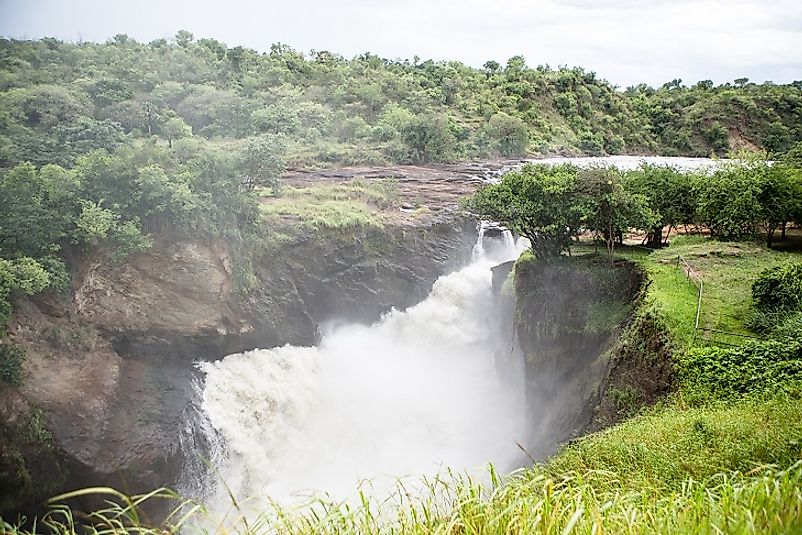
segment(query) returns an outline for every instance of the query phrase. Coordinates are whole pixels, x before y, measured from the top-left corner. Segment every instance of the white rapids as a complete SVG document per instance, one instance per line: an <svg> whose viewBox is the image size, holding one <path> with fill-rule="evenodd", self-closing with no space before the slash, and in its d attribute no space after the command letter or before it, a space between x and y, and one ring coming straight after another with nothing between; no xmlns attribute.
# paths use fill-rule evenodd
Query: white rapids
<svg viewBox="0 0 802 535"><path fill-rule="evenodd" d="M509 332L504 340L492 319L491 266L518 256L524 246L505 235L477 246L471 265L438 279L427 299L405 311L392 310L374 325L344 325L325 333L318 347L282 347L252 350L200 365L206 375L201 406L224 444L226 461L217 469L235 495L242 497L268 497L282 503L313 493L325 493L336 499L349 499L364 479L371 480L374 489L392 485L396 478L432 476L444 468L480 474L490 462L503 469L521 457L517 444L524 438L522 374L497 373L495 352L510 348Z"/></svg>

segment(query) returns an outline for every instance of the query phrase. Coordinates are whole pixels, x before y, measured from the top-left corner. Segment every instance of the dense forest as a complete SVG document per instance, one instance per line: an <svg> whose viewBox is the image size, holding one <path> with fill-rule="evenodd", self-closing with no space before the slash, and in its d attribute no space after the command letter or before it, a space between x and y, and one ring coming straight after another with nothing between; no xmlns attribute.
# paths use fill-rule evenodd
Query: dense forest
<svg viewBox="0 0 802 535"><path fill-rule="evenodd" d="M707 79L689 86L676 79L654 89L643 84L622 90L580 68L528 67L523 57L513 57L504 65L489 60L481 70L455 62L389 60L367 53L350 60L326 51L299 52L278 43L267 53L227 45L214 39L197 39L184 30L172 40L159 39L145 44L119 34L106 43L69 43L47 38L36 41L0 40L0 166L9 167L21 162L73 166L80 155L97 148L110 149L155 136L181 154L191 153L204 141L235 148L254 136L276 136L276 150L285 154L289 165L411 162L434 162L458 159L562 153L580 155L659 153L665 155L708 156L742 148L758 148L780 154L802 138L802 82L785 85L751 83L745 78L717 86Z"/></svg>

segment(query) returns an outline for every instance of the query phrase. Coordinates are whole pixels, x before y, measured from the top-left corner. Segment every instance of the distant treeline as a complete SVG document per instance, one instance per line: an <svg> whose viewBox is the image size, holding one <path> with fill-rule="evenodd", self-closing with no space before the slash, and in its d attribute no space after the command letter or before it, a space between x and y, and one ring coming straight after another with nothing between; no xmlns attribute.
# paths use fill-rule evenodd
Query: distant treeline
<svg viewBox="0 0 802 535"><path fill-rule="evenodd" d="M554 153L585 154L659 153L665 155L707 156L745 148L781 154L802 138L802 81L786 85L750 83L745 77L717 87L707 79L686 87L677 79L655 89L642 84L622 91L581 68L528 67L520 55L503 65L489 60L481 70L455 62L388 60L368 53L350 59L325 51L302 53L277 43L265 54L241 46L231 47L214 39L195 39L191 33L182 30L172 40L158 39L146 44L120 34L105 43L67 43L50 38L33 41L0 39L0 168L22 163L73 165L77 157L95 148L111 149L134 140L156 136L165 143L193 137L229 146L249 137L268 134L281 137L291 165L358 163L431 162L480 157Z"/></svg>

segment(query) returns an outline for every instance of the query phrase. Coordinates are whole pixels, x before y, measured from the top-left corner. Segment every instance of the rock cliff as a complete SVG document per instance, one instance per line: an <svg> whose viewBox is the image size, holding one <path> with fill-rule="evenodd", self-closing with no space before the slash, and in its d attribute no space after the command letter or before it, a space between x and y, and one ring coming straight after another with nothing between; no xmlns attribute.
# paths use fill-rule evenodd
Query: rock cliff
<svg viewBox="0 0 802 535"><path fill-rule="evenodd" d="M195 361L203 359L216 359L235 351L286 344L314 344L320 327L329 321L373 322L392 307L403 309L425 298L436 278L468 260L475 240L475 222L452 217L426 226L397 226L299 234L291 241L252 259L257 282L252 290L242 295L233 282L230 255L224 243L162 243L120 265L87 258L76 272L70 293L44 296L17 303L10 327L15 340L27 349L23 385L18 389L3 386L0 392L0 434L0 513L30 509L55 492L90 485L111 485L132 493L176 483L184 460L181 445L194 393Z"/></svg>

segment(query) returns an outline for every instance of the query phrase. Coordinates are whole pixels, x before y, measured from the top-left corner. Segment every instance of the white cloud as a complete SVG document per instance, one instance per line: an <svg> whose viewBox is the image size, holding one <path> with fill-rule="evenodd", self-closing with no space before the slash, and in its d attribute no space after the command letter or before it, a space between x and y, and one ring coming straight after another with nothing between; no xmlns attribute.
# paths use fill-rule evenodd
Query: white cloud
<svg viewBox="0 0 802 535"><path fill-rule="evenodd" d="M367 0L279 2L142 0L121 2L86 0L63 2L40 0L0 0L0 33L11 36L37 37L51 35L67 39L103 40L117 33L126 33L142 41L172 35L179 29L188 29L196 34L264 50L277 40L302 50L327 49L351 56L368 50L387 57L456 59L478 67L490 58L502 62L515 54L523 54L530 64L580 65L621 86L644 82L656 85L678 77L690 83L708 78L721 83L744 75L759 82L767 78L781 83L802 78L802 3L797 0L613 0L607 1L585 0L517 0L481 1Z"/></svg>

